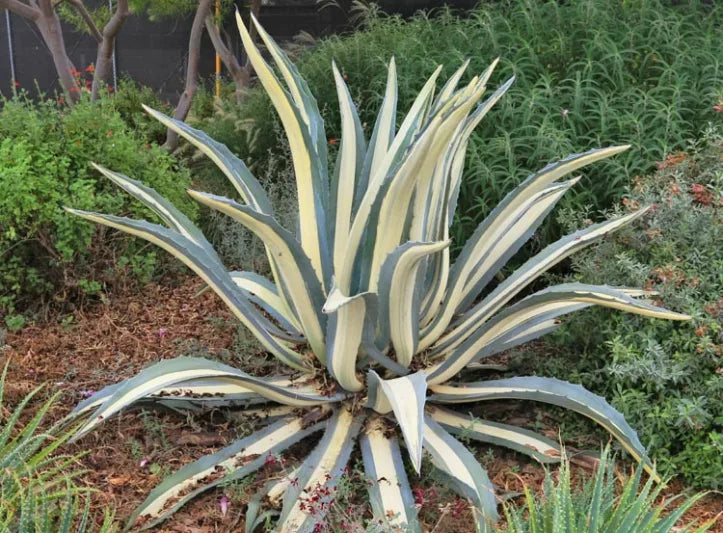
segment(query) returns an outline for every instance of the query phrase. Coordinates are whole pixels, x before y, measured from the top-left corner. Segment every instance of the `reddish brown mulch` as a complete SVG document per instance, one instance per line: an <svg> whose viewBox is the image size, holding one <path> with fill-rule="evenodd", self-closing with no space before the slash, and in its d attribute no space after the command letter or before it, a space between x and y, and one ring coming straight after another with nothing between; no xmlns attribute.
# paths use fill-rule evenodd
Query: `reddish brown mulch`
<svg viewBox="0 0 723 533"><path fill-rule="evenodd" d="M115 297L107 304L76 312L71 321L31 324L21 332L7 335L6 348L0 352L0 362L11 360L6 389L6 402L11 405L40 384L46 383L46 396L60 389L65 394L49 416L58 420L87 395L107 385L133 375L152 362L186 353L195 346L204 346L209 355L227 358L234 341L235 324L229 312L215 295L208 291L196 297L203 284L196 280L189 280L177 287L149 284L142 294ZM88 471L81 480L99 491L94 498L94 506L99 512L108 506L115 507L118 520L124 520L162 478L195 458L219 449L236 435L238 429L207 417L191 420L174 413L149 413L145 415L134 412L110 420L77 443L65 447L68 453L87 452L80 462ZM232 532L242 530L244 505L234 501L225 517L221 512L218 492L211 492L188 505L158 531L182 533ZM501 491L520 492L524 484L539 488L543 475L541 468L510 453L500 453L487 465L491 480ZM427 521L435 533L472 531L468 514L462 513L458 518L447 513L437 525L433 519ZM723 496L711 494L689 513L688 519L710 519L723 509ZM684 487L675 482L667 493L672 495ZM723 521L710 530L723 533Z"/></svg>

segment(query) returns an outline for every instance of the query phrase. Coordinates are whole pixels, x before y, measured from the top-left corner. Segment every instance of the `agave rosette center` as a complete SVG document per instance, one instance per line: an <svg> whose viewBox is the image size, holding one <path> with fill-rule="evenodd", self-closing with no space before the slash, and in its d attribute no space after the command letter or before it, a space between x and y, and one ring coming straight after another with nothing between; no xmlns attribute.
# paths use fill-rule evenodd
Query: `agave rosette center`
<svg viewBox="0 0 723 533"><path fill-rule="evenodd" d="M497 517L494 487L472 453L452 435L462 433L470 439L509 447L545 463L559 460L559 444L530 430L474 418L451 405L500 399L534 400L569 408L600 423L638 460L647 461L642 443L620 414L603 399L577 385L543 377L519 377L470 382L464 378L481 360L552 331L563 315L595 304L658 318L688 319L649 303L643 290L576 284L557 285L531 294L527 289L534 280L564 258L645 214L642 210L589 227L551 244L494 287L488 286L577 179L560 180L583 166L624 151L627 146L598 149L569 156L536 172L506 196L477 229L452 262L449 231L457 203L467 145L474 128L511 85L512 78L482 100L495 65L461 85L466 63L436 92L441 66L433 73L397 126L397 79L394 59L389 62L386 90L373 130L366 135L341 72L332 65L340 105L342 136L333 170L329 170L326 133L316 102L295 66L257 22L252 20L276 68L269 66L238 16L240 35L259 80L270 96L287 134L296 179L299 229L295 234L277 223L269 197L243 162L202 132L151 109L147 112L191 143L217 164L238 191L238 200L190 190L192 198L244 225L264 242L271 270L270 279L252 272L229 272L206 238L179 210L142 183L98 166L99 171L152 209L166 225L68 209L79 216L149 240L173 254L204 280L264 347L289 369L284 375L260 378L211 360L183 357L157 363L132 378L102 390L78 406L74 413L87 416L77 439L120 410L140 402L186 409L228 406L263 421L263 429L180 469L154 489L133 515L129 523L151 528L199 493L259 471L267 459L318 432L321 436L308 457L284 476L264 484L247 508L247 531L264 521L263 506L279 508L277 531L312 531L331 506L323 504L310 513L303 496L322 487L331 495L358 442L365 470L371 481L369 495L375 522L420 531L404 460L418 473L425 455L455 491L470 502L477 530L485 532Z"/></svg>

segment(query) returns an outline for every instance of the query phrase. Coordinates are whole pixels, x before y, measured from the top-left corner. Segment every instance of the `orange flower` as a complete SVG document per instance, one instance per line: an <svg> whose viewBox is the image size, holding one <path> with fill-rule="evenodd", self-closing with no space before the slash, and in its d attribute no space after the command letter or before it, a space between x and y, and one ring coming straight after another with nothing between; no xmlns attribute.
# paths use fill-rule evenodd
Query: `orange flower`
<svg viewBox="0 0 723 533"><path fill-rule="evenodd" d="M676 166L686 160L686 154L679 152L667 155L665 161L656 163L657 168L660 170L673 166Z"/></svg>
<svg viewBox="0 0 723 533"><path fill-rule="evenodd" d="M93 64L91 64L87 66L85 70L86 72L91 73L95 72L95 68Z"/></svg>

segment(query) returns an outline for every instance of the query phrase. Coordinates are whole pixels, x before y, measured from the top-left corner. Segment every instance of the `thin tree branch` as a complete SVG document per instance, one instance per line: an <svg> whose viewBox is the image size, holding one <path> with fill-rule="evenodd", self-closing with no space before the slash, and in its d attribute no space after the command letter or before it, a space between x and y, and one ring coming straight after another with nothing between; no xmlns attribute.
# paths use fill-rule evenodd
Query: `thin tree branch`
<svg viewBox="0 0 723 533"><path fill-rule="evenodd" d="M211 6L212 0L200 0L193 21L189 40L188 55L188 60L185 87L174 112L174 118L181 121L185 120L190 109L192 101L198 87L198 77L200 56L201 38L203 33L205 21ZM164 146L170 151L176 150L178 144L178 136L174 131L169 128Z"/></svg>
<svg viewBox="0 0 723 533"><path fill-rule="evenodd" d="M54 6L51 0L38 0L37 6L40 10L41 14L47 17L52 17L54 14Z"/></svg>
<svg viewBox="0 0 723 533"><path fill-rule="evenodd" d="M205 24L206 29L214 47L227 69L233 73L241 68L241 66L236 57L231 51L229 47L223 41L216 25L211 16L206 18Z"/></svg>
<svg viewBox="0 0 723 533"><path fill-rule="evenodd" d="M26 19L35 20L40 16L40 12L35 8L18 0L0 0L0 7L5 8L14 13Z"/></svg>
<svg viewBox="0 0 723 533"><path fill-rule="evenodd" d="M104 36L114 36L117 34L125 20L129 14L129 4L128 0L117 0L116 7L114 14L104 28L103 33Z"/></svg>
<svg viewBox="0 0 723 533"><path fill-rule="evenodd" d="M128 0L117 0L115 10L112 16L103 29L97 52L93 79L91 91L91 101L97 100L103 82L107 82L111 72L112 66L112 59L115 47L116 38L125 20L129 14L129 5Z"/></svg>
<svg viewBox="0 0 723 533"><path fill-rule="evenodd" d="M90 14L86 8L82 0L67 0L79 14L85 22L89 29L93 37L97 43L102 43L103 36L97 27L92 18Z"/></svg>

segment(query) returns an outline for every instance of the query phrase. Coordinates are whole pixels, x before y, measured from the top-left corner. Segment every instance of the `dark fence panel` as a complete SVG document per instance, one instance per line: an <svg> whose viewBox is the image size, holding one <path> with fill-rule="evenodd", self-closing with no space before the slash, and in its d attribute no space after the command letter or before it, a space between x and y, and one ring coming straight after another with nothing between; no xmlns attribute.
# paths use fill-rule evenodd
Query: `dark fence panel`
<svg viewBox="0 0 723 533"><path fill-rule="evenodd" d="M144 17L130 15L121 31L116 42L116 71L119 76L126 75L140 83L154 88L171 101L175 101L182 90L186 65L187 47L192 17L153 22ZM9 94L13 78L12 66L17 84L35 96L40 92L53 95L60 89L51 57L33 23L13 14L9 15L10 36L8 33L7 16L4 10L0 10L0 94ZM322 7L314 0L264 0L260 19L265 28L279 41L286 41L303 31L317 37L350 30L349 15L351 0L339 0L336 7ZM77 69L81 71L95 61L96 45L90 37L64 23L64 34L68 52ZM408 16L418 10L438 7L447 4L460 9L469 9L477 0L383 0L378 3L384 11ZM212 77L214 68L214 51L209 39L204 35L202 44L201 71L202 77ZM228 21L227 33L232 36L237 34L232 21ZM108 0L90 0L88 4L101 5ZM234 47L239 48L238 39L233 39Z"/></svg>

